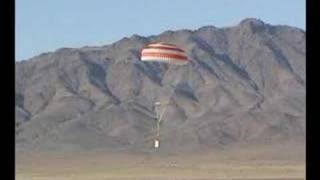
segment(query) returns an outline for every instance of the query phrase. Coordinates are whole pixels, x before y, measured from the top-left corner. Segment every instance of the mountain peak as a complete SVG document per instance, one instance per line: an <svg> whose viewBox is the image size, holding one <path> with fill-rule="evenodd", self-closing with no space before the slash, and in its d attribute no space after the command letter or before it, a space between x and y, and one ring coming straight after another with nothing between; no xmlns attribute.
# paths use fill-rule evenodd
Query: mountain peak
<svg viewBox="0 0 320 180"><path fill-rule="evenodd" d="M261 26L266 24L261 20L256 18L255 18L247 18L243 19L240 23L240 25L250 25Z"/></svg>
<svg viewBox="0 0 320 180"><path fill-rule="evenodd" d="M130 39L137 40L142 40L146 38L137 34L133 34L130 38Z"/></svg>
<svg viewBox="0 0 320 180"><path fill-rule="evenodd" d="M239 23L240 28L244 28L242 29L248 30L248 31L253 33L262 31L266 28L266 24L261 20L256 18L247 18L243 20Z"/></svg>
<svg viewBox="0 0 320 180"><path fill-rule="evenodd" d="M204 31L211 30L215 30L218 28L212 25L205 25L207 26L203 26L199 28L198 27L198 31Z"/></svg>

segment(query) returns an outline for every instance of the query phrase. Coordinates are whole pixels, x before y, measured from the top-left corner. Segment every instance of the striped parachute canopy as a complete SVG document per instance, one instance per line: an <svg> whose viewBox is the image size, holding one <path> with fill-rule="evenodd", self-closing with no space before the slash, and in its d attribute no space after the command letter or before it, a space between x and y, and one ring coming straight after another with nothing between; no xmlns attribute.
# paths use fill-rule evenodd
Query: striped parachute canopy
<svg viewBox="0 0 320 180"><path fill-rule="evenodd" d="M141 55L141 59L142 61L155 62L163 62L171 64L182 65L184 65L188 63L188 59L186 54L184 50L181 49L175 45L161 42L157 43L150 44L145 48L142 50Z"/></svg>

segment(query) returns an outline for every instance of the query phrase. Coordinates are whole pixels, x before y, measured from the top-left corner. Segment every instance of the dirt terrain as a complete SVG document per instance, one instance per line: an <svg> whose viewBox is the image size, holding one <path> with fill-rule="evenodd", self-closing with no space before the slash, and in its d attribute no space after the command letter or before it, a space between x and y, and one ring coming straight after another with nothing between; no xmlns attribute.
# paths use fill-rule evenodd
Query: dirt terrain
<svg viewBox="0 0 320 180"><path fill-rule="evenodd" d="M31 155L17 158L17 163L16 176L17 180L99 180L108 179L123 180L145 179L164 180L186 180L190 179L197 180L229 179L248 180L302 180L305 176L305 162L304 158L299 158L288 160L279 158L275 159L271 157L272 151L265 147L260 147L250 150L247 149L234 151L228 151L212 153L201 153L189 156L176 154L170 155L160 155L155 151L148 154L115 154L103 152L58 155L48 154L43 154Z"/></svg>

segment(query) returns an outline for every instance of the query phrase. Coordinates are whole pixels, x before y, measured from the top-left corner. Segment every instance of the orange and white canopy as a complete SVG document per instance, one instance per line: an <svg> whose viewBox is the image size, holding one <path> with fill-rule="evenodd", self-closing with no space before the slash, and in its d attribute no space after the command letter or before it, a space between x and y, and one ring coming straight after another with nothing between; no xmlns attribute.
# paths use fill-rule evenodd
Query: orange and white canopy
<svg viewBox="0 0 320 180"><path fill-rule="evenodd" d="M141 55L141 60L143 61L156 62L164 62L172 64L183 65L188 63L188 59L186 54L184 50L181 49L175 45L161 42L160 43L156 43L150 44L145 48L142 50Z"/></svg>

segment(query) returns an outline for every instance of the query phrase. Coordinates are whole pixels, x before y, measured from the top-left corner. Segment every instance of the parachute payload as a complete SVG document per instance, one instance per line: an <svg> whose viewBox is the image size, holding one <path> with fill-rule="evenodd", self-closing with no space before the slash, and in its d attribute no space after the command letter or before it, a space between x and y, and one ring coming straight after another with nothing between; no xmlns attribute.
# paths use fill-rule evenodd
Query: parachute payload
<svg viewBox="0 0 320 180"><path fill-rule="evenodd" d="M160 43L156 43L150 44L141 51L141 61L148 62L156 62L172 64L177 65L184 65L188 64L188 59L186 54L185 51L175 45L162 42L158 42ZM154 141L154 148L159 148L160 144L160 124L164 114L165 113L167 104L159 103L161 102L157 101L154 104L155 109L156 113L157 128L156 137ZM165 107L160 114L159 110L160 106L165 106ZM169 102L174 92L170 92L168 103Z"/></svg>
<svg viewBox="0 0 320 180"><path fill-rule="evenodd" d="M165 62L171 64L180 65L184 65L188 63L188 59L186 54L185 51L175 45L161 42L157 43L150 44L145 48L141 51L141 61L158 62Z"/></svg>

